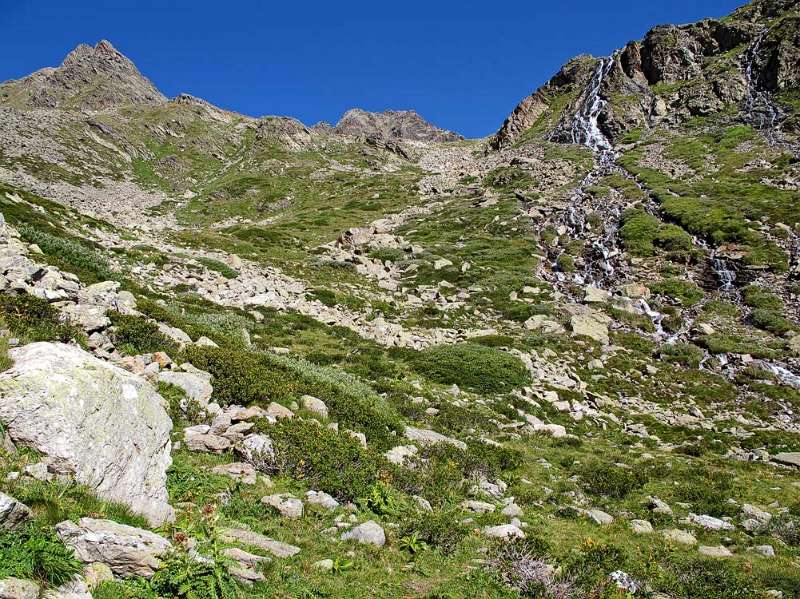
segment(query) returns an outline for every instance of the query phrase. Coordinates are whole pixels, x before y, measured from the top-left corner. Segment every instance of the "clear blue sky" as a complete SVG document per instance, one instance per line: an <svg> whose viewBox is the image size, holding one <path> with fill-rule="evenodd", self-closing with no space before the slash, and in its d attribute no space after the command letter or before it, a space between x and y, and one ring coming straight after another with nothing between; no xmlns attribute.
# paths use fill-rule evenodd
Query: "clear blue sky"
<svg viewBox="0 0 800 599"><path fill-rule="evenodd" d="M641 37L651 26L664 23L683 23L728 13L745 0L574 0L570 1L432 0L309 2L286 0L279 2L200 0L0 0L4 24L0 42L0 80L18 78L44 66L56 66L76 44L107 38L169 97L185 91L225 108L256 116L270 114L291 115L311 125L320 120L334 122L351 106L373 110L413 108L438 125L474 138L492 133L518 102L550 77L566 60L580 53L606 55L629 40Z"/></svg>

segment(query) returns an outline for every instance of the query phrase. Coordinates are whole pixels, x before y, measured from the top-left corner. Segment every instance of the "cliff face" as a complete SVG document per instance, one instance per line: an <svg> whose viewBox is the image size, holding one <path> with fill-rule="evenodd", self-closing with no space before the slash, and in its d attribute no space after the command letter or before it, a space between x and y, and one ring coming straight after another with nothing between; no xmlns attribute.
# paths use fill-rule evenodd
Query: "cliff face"
<svg viewBox="0 0 800 599"><path fill-rule="evenodd" d="M745 102L749 85L772 92L791 90L800 84L800 18L797 1L765 1L753 3L722 20L706 20L683 26L668 25L655 27L642 40L631 42L611 56L613 63L601 83L600 94L606 104L598 117L598 124L605 135L614 141L633 129L651 126L657 122L676 123L693 116L704 116L723 110L729 105ZM492 139L492 147L497 148L511 145L547 114L555 124L545 135L556 141L570 141L569 125L591 80L590 73L597 68L599 58L579 61L586 67L576 72L572 61L552 79L517 106Z"/></svg>

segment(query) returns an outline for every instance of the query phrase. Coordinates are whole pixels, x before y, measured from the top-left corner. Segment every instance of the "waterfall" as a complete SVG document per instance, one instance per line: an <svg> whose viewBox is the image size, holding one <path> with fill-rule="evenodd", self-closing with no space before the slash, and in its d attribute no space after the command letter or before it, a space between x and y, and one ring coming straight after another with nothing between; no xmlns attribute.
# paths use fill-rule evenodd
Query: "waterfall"
<svg viewBox="0 0 800 599"><path fill-rule="evenodd" d="M764 364L778 379L781 383L800 390L800 377L787 369L786 368L776 364L768 363L764 362Z"/></svg>
<svg viewBox="0 0 800 599"><path fill-rule="evenodd" d="M573 119L570 130L571 138L573 143L587 146L600 153L609 153L613 151L613 147L610 141L599 127L599 116L607 104L606 100L602 98L601 93L602 85L614 64L614 56L600 59Z"/></svg>
<svg viewBox="0 0 800 599"><path fill-rule="evenodd" d="M720 285L721 290L726 291L732 289L736 276L735 272L729 268L729 266L726 261L712 256L712 266Z"/></svg>
<svg viewBox="0 0 800 599"><path fill-rule="evenodd" d="M763 29L745 53L744 73L747 85L746 97L743 109L745 120L757 129L765 131L769 142L774 144L778 142L774 132L781 118L781 112L773 100L771 93L760 86L757 75L754 70L755 64L761 50L762 44L769 30Z"/></svg>

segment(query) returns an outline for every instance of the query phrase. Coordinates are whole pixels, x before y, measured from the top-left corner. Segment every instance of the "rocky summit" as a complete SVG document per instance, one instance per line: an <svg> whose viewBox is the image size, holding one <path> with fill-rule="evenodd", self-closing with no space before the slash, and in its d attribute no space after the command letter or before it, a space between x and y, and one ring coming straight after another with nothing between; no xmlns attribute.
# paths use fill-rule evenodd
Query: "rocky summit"
<svg viewBox="0 0 800 599"><path fill-rule="evenodd" d="M606 57L578 56L519 104L490 138L469 140L429 123L414 111L348 111L335 126L233 113L187 93L168 100L108 41L76 47L62 63L0 87L0 597L226 599L238 597L459 598L800 598L800 2L757 0L720 19L657 27Z"/></svg>

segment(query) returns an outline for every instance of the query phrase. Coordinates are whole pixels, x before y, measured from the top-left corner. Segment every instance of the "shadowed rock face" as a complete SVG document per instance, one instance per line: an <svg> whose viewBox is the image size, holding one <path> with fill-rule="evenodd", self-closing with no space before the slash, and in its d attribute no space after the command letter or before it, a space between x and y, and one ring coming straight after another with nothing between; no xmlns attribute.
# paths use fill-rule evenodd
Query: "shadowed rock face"
<svg viewBox="0 0 800 599"><path fill-rule="evenodd" d="M389 110L379 113L369 112L359 109L352 109L344 114L334 129L335 133L361 138L370 138L382 141L396 140L413 141L456 141L464 138L459 134L441 129L424 120L420 115L413 111L395 111Z"/></svg>
<svg viewBox="0 0 800 599"><path fill-rule="evenodd" d="M131 61L116 50L110 42L103 40L93 47L82 43L70 53L59 67L42 69L20 80L6 82L0 86L0 101L19 107L46 108L71 108L97 110L125 104L159 104L167 99L142 75Z"/></svg>

